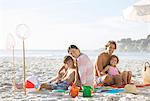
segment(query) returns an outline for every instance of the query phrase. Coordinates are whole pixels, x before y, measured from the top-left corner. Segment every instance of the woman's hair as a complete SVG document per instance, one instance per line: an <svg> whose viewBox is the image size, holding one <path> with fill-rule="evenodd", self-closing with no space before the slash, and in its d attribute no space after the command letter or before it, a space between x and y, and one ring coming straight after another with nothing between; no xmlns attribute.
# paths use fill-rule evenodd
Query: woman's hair
<svg viewBox="0 0 150 101"><path fill-rule="evenodd" d="M68 55L64 57L64 61L63 61L66 65L66 62L70 60L74 61L72 57Z"/></svg>
<svg viewBox="0 0 150 101"><path fill-rule="evenodd" d="M68 52L69 54L69 50L72 49L78 49L79 51L79 48L75 45L70 45L68 48Z"/></svg>
<svg viewBox="0 0 150 101"><path fill-rule="evenodd" d="M107 47L108 47L112 44L116 45L115 46L115 50L117 47L116 42L111 40L112 41L107 41L109 42L105 45L105 49L107 49Z"/></svg>
<svg viewBox="0 0 150 101"><path fill-rule="evenodd" d="M110 61L112 58L116 58L117 60L117 64L119 62L119 58L115 55L113 55L110 57Z"/></svg>

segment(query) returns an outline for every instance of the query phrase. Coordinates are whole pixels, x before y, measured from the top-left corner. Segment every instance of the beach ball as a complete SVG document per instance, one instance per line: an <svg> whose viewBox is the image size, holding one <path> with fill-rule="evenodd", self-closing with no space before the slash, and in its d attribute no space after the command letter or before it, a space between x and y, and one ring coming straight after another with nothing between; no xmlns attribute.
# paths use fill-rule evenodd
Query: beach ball
<svg viewBox="0 0 150 101"><path fill-rule="evenodd" d="M40 83L37 77L33 76L31 76L27 78L25 82L25 86L27 91L30 92L34 92L39 91L40 87Z"/></svg>

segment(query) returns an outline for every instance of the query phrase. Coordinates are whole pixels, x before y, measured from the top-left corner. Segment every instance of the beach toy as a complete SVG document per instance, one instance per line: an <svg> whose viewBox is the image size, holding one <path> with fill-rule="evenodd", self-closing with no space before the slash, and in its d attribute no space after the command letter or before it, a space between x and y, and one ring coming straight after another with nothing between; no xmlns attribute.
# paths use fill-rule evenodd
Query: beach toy
<svg viewBox="0 0 150 101"><path fill-rule="evenodd" d="M145 62L145 64L143 74L143 80L144 84L150 84L150 63L149 62Z"/></svg>
<svg viewBox="0 0 150 101"><path fill-rule="evenodd" d="M12 70L14 71L13 74L12 82L13 88L12 86L14 92L16 89L15 84L16 80L16 76L15 71L16 73L15 62L15 54L14 56L15 52L15 48L14 50L15 46L15 41L14 37L11 33L9 34L8 34L6 46L8 51L9 50L12 51L12 58L13 56L12 61Z"/></svg>
<svg viewBox="0 0 150 101"><path fill-rule="evenodd" d="M25 24L20 24L16 26L16 33L18 37L18 38L22 39L23 49L22 48L23 55L22 59L23 57L23 64L24 78L24 84L25 84L26 80L25 82L26 78L26 64L25 57L26 59L25 54L25 38L26 40L29 35L30 31L29 27ZM25 85L24 85L24 90L26 96L26 89Z"/></svg>
<svg viewBox="0 0 150 101"><path fill-rule="evenodd" d="M125 92L130 93L136 94L137 93L137 89L135 85L131 84L127 84L126 86L125 84L124 90L125 88Z"/></svg>
<svg viewBox="0 0 150 101"><path fill-rule="evenodd" d="M91 97L91 93L93 88L90 86L82 86L83 92L83 97Z"/></svg>
<svg viewBox="0 0 150 101"><path fill-rule="evenodd" d="M73 84L72 84L71 88L70 93L69 93L71 97L76 98L74 97L78 96L78 93L80 89L80 87L78 87Z"/></svg>
<svg viewBox="0 0 150 101"><path fill-rule="evenodd" d="M28 77L25 82L25 86L27 91L30 92L34 92L39 91L40 87L40 84L38 78L34 76L30 76L32 77Z"/></svg>

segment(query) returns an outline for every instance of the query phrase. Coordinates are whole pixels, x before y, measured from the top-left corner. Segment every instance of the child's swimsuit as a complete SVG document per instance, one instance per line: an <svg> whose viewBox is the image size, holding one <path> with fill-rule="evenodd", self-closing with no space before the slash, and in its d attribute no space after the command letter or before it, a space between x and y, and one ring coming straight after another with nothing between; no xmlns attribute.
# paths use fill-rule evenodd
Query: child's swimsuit
<svg viewBox="0 0 150 101"><path fill-rule="evenodd" d="M111 66L110 65L108 72L108 74L112 76L117 75L119 75L119 72L116 66L115 68Z"/></svg>

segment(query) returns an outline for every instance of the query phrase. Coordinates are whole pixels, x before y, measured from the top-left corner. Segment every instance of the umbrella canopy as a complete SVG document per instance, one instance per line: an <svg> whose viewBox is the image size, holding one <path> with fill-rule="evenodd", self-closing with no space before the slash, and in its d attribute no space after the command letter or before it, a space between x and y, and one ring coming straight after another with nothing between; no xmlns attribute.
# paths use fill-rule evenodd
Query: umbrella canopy
<svg viewBox="0 0 150 101"><path fill-rule="evenodd" d="M123 11L123 15L125 19L133 21L149 22L150 22L150 0L141 0L139 1L133 5L127 8Z"/></svg>

